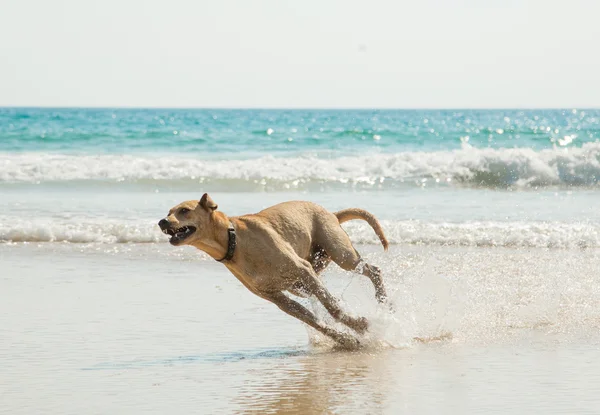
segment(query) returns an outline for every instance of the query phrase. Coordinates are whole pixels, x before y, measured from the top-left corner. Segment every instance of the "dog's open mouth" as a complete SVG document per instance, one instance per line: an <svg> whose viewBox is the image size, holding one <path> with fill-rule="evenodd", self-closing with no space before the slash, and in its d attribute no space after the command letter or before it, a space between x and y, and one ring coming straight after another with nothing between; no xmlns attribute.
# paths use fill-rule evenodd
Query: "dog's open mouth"
<svg viewBox="0 0 600 415"><path fill-rule="evenodd" d="M192 226L185 226L176 230L170 229L164 229L163 232L164 233L171 236L169 242L172 244L177 244L183 241L192 235L197 229Z"/></svg>

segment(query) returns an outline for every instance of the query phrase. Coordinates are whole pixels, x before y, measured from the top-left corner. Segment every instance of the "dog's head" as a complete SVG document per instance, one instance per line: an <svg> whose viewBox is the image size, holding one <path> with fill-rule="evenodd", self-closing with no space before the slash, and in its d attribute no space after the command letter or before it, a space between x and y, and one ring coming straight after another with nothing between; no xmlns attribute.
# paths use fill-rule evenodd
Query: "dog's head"
<svg viewBox="0 0 600 415"><path fill-rule="evenodd" d="M213 212L217 209L217 205L206 192L199 201L192 200L183 202L177 205L170 210L166 218L159 220L158 225L164 234L171 235L170 242L174 246L183 245L189 245L201 241L203 235L210 227Z"/></svg>

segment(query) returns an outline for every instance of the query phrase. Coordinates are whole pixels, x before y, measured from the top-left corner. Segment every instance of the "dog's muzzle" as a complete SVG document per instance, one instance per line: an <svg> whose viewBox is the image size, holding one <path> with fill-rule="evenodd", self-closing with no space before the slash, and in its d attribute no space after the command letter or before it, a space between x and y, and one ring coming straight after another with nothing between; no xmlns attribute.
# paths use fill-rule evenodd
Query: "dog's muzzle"
<svg viewBox="0 0 600 415"><path fill-rule="evenodd" d="M161 219L158 223L158 227L159 226L161 230L165 230L169 228L170 226L169 222L165 219Z"/></svg>
<svg viewBox="0 0 600 415"><path fill-rule="evenodd" d="M172 227L171 223L167 219L162 219L157 223L163 233L171 237L169 241L172 245L177 245L184 241L196 232L197 228L193 226L184 226L176 229Z"/></svg>

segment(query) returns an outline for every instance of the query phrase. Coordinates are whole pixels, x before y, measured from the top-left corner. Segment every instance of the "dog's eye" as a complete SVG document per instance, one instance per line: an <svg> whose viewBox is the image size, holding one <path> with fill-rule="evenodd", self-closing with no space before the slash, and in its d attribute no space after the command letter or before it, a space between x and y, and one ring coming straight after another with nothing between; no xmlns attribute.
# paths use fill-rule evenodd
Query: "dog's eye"
<svg viewBox="0 0 600 415"><path fill-rule="evenodd" d="M187 208L181 208L179 211L180 214L185 214L191 211Z"/></svg>

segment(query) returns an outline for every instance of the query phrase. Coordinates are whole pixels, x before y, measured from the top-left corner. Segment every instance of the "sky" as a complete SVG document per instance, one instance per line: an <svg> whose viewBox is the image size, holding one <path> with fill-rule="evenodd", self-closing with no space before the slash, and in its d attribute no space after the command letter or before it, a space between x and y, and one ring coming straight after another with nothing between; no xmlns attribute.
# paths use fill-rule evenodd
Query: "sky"
<svg viewBox="0 0 600 415"><path fill-rule="evenodd" d="M415 0L411 1L255 0L144 0L0 0L0 106L121 107L351 108L600 108L600 3L596 0Z"/></svg>

